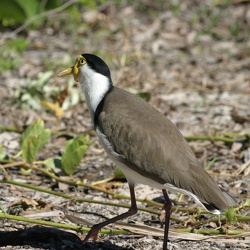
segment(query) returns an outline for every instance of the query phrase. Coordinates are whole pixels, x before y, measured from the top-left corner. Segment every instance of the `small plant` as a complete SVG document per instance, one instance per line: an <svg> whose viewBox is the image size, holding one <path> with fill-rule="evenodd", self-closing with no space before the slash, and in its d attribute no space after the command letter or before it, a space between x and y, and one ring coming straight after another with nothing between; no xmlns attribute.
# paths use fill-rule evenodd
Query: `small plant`
<svg viewBox="0 0 250 250"><path fill-rule="evenodd" d="M1 143L0 146L0 160L4 160L9 158L7 154L6 154L4 150L4 147Z"/></svg>
<svg viewBox="0 0 250 250"><path fill-rule="evenodd" d="M35 162L38 151L41 150L48 141L50 138L51 133L49 129L45 129L44 127L44 123L43 121L39 119L28 127L23 133L21 136L20 140L20 144L22 153L22 157L26 162L30 163Z"/></svg>
<svg viewBox="0 0 250 250"><path fill-rule="evenodd" d="M69 140L66 145L66 148L63 154L61 159L62 167L65 173L69 175L71 175L75 172L76 168L79 164L90 144L89 137L87 136L80 135L79 137Z"/></svg>
<svg viewBox="0 0 250 250"><path fill-rule="evenodd" d="M54 72L50 71L46 71L48 72L43 72L38 74L37 78L33 80L27 79L24 83L23 85L18 85L15 91L14 96L13 102L17 103L18 107L21 108L32 108L36 110L42 109L41 108L41 100L45 99L46 100L50 98L52 94L59 91L58 87L56 88L48 84Z"/></svg>
<svg viewBox="0 0 250 250"><path fill-rule="evenodd" d="M41 13L47 10L49 10L55 8L59 6L61 1L57 0L50 1L30 0L9 0L7 1L0 1L0 20L3 26L11 26L22 23L26 21L32 17ZM41 19L38 20L41 24L44 21Z"/></svg>
<svg viewBox="0 0 250 250"><path fill-rule="evenodd" d="M22 134L20 140L21 154L24 161L28 163L39 163L44 165L49 168L60 167L63 169L66 174L71 175L75 172L76 168L84 156L86 151L89 147L92 142L90 140L88 136L81 135L71 140L67 141L65 150L61 156L57 156L52 158L49 158L43 161L36 162L37 160L37 155L39 151L43 149L50 139L51 135L51 130L44 127L44 122L40 119L39 119L31 124Z"/></svg>
<svg viewBox="0 0 250 250"><path fill-rule="evenodd" d="M62 115L63 110L67 110L70 107L75 105L84 100L82 93L75 87L73 79L69 79L66 89L63 89L63 86L56 86L52 84L53 78L52 79L53 73L52 71L42 72L38 74L37 78L33 80L27 79L23 84L17 85L15 91L14 89L13 97L11 101L20 108L27 108L31 109L40 110L44 106L53 111ZM59 96L62 92L65 92L64 99L60 101L58 100ZM54 104L57 101L58 105Z"/></svg>
<svg viewBox="0 0 250 250"><path fill-rule="evenodd" d="M228 208L230 209L227 209L225 213L227 221L230 223L232 223L236 221L237 221L236 214L233 208Z"/></svg>

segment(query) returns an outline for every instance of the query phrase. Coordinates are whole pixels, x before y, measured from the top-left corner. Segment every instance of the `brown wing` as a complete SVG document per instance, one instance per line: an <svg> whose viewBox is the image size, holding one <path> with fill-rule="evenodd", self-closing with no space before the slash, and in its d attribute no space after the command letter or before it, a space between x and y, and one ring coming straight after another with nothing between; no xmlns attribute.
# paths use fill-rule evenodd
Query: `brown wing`
<svg viewBox="0 0 250 250"><path fill-rule="evenodd" d="M103 109L98 118L100 130L104 133L115 151L126 159L131 165L136 166L139 172L147 173L156 180L163 184L168 183L193 193L201 199L201 201L209 204L218 203L213 205L220 209L226 209L227 203L224 196L215 182L199 164L195 156L182 135L172 122L148 104L139 98L119 88L114 88L106 97L104 102Z"/></svg>

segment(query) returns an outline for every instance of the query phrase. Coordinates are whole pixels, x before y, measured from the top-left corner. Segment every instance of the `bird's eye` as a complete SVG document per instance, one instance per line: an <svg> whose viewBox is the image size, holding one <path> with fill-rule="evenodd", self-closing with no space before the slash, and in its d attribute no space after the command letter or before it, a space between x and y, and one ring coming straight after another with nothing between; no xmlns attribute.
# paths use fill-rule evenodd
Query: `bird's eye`
<svg viewBox="0 0 250 250"><path fill-rule="evenodd" d="M80 62L82 64L84 64L84 59L81 59Z"/></svg>

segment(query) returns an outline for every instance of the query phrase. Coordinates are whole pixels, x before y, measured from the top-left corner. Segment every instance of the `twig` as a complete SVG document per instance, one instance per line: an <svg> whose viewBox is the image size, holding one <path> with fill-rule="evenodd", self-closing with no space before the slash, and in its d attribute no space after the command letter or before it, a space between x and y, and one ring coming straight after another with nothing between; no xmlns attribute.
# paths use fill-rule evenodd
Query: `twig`
<svg viewBox="0 0 250 250"><path fill-rule="evenodd" d="M0 183L10 184L23 187L41 192L50 194L67 199L73 200L77 202L82 202L99 204L111 206L127 208L130 208L130 205L126 204L107 202L102 201L98 200L88 199L82 198L78 198L59 192L57 192L28 184L18 182L11 180L0 180ZM161 212L145 208L138 208L138 210L149 213L157 215L161 215ZM171 219L177 221L181 223L184 223L184 221L180 219L173 216L172 215Z"/></svg>
<svg viewBox="0 0 250 250"><path fill-rule="evenodd" d="M54 174L50 171L46 169L42 168L39 167L34 164L28 164L23 161L18 162L6 164L1 166L4 168L7 168L15 166L16 167L22 167L31 169L40 172L53 179L61 183L63 183L74 186L80 186L98 191L99 191L106 194L111 196L115 199L121 199L130 200L129 196L122 195L117 193L111 192L99 187L84 183L80 181L74 181L63 179ZM174 207L173 205L172 209L176 212L183 212L191 214L197 214L195 213L204 214L208 214L207 210L196 208L190 208ZM164 206L163 205L163 204L144 198L146 199L136 199L138 203L139 202L145 203L148 205L160 207ZM177 217L176 219L173 219L178 221ZM9 180L5 180L3 181L7 181ZM27 185L29 184L24 184Z"/></svg>
<svg viewBox="0 0 250 250"><path fill-rule="evenodd" d="M21 128L10 126L2 126L1 124L0 128L0 132L1 131L16 132L19 133L23 131L23 129Z"/></svg>
<svg viewBox="0 0 250 250"><path fill-rule="evenodd" d="M7 164L2 165L2 167L6 169L6 168L17 167L21 167L26 163L24 161L20 161L18 162L11 162Z"/></svg>
<svg viewBox="0 0 250 250"><path fill-rule="evenodd" d="M22 167L31 169L37 171L41 172L51 178L54 179L59 182L74 186L80 186L96 190L111 196L116 199L121 199L130 200L129 196L122 195L117 193L111 192L97 186L93 186L89 184L83 183L80 181L74 181L63 179L62 179L51 172L50 171L43 168L39 168L39 167L33 164L28 164L23 161L22 161L15 163L11 163L3 165L1 166L4 168L8 168L13 166L18 167ZM146 203L148 205L160 207L164 206L163 205L163 204L144 198L146 199L137 199L138 202ZM186 208L181 208L173 207L173 210L178 211L186 212L191 214L193 213L197 213L198 210L195 208L188 209ZM206 213L208 212L205 210L199 210L200 215L201 214Z"/></svg>
<svg viewBox="0 0 250 250"><path fill-rule="evenodd" d="M218 221L218 219L211 219L211 218L206 220L194 222L191 223L192 226L198 226L203 225L210 222L214 222L217 223ZM250 216L244 216L236 214L235 215L235 219L233 219L233 221L246 222L250 222ZM228 219L224 217L225 218L220 218L220 221L224 223L225 223L229 220Z"/></svg>
<svg viewBox="0 0 250 250"><path fill-rule="evenodd" d="M33 219L25 217L12 215L7 214L3 213L0 213L0 219L5 219L19 221L36 224L50 226L60 228L69 229L80 232L87 232L91 229L89 228L80 226L76 226L67 224L58 223L49 221ZM127 234L128 232L124 230L120 229L115 229L109 230L105 229L100 231L100 234Z"/></svg>
<svg viewBox="0 0 250 250"><path fill-rule="evenodd" d="M230 138L224 137L219 137L215 136L211 138L212 137L206 136L185 136L185 139L188 141L204 140L215 141L220 141L224 142L229 143L237 142L239 140ZM246 139L239 139L243 141Z"/></svg>
<svg viewBox="0 0 250 250"><path fill-rule="evenodd" d="M243 142L247 140L247 137L244 135L237 135L241 138L240 139L236 139L225 137L219 137L215 136L211 138L210 136L184 136L187 141L195 141L199 140L204 141L204 140L213 141L220 141L228 143L238 142ZM10 126L0 126L0 131L5 131L16 132L20 133L23 132L23 128L19 128ZM73 131L52 131L52 134L61 135L59 134L76 133ZM94 130L91 130L91 134L93 132L94 134ZM88 132L85 133L89 133L89 130Z"/></svg>
<svg viewBox="0 0 250 250"><path fill-rule="evenodd" d="M125 199L130 200L130 197L111 192L97 186L95 186L81 182L82 181L74 181L63 179L59 177L50 171L46 169L42 168L39 167L34 164L29 164L24 161L19 161L21 162L15 162L3 165L2 166L3 168L7 168L15 166L16 167L22 167L31 169L36 171L41 172L47 176L59 182L74 186L80 186L96 190L112 196L117 199ZM142 199L138 199L139 202L146 202L146 203L151 205L155 205L159 206L160 203L155 202L147 200L147 201Z"/></svg>
<svg viewBox="0 0 250 250"><path fill-rule="evenodd" d="M232 235L236 235L245 233L244 231L230 230L228 230L225 232L222 231L217 229L213 230L205 229L207 230L203 229L174 229L178 232L184 232L200 234L210 234L217 235L221 234Z"/></svg>
<svg viewBox="0 0 250 250"><path fill-rule="evenodd" d="M104 205L120 207L128 208L131 207L127 204L119 204L111 202L105 202L97 200L80 198L76 198L72 196L59 192L57 192L39 187L28 184L18 182L11 180L4 179L0 181L0 183L4 183L9 184L20 186L27 188L54 195L79 202L95 203ZM97 190L106 193L110 194L119 199L123 198L130 199L130 197L120 195L115 193L109 192L98 187L93 186L77 181L70 181L64 180L45 169L40 168L33 164L28 164L23 161L18 162L14 162L0 166L3 167L20 166L28 168L34 170L39 171L58 181L66 183L72 185L82 186ZM19 216L17 219L18 220L39 224L45 225L49 225L57 227L61 227L75 230L80 230L79 227L68 228L67 225L64 227L64 224L56 223L44 224L42 220L33 220L25 218L25 219ZM187 229L182 230L177 230L180 232L192 232L195 230L195 233L206 234L218 234L222 232L218 230L200 230L193 229L193 230ZM205 210L200 212L196 209L178 208L173 207L176 212L181 211L192 213L198 213L199 215L203 213L209 213ZM160 212L145 208L139 208L140 211L142 211L160 216L161 214ZM250 216L245 216L235 215L237 221L250 221ZM191 225L196 227L200 225L200 224L204 224L204 220L197 222L192 222ZM226 231L227 234L232 235L243 233L239 231L231 231ZM171 220L177 221L184 224L184 221L171 215ZM149 203L148 199L138 199L138 201ZM155 202L153 204L162 207L162 204ZM105 230L100 233L105 233L110 232L110 230ZM83 231L88 231L88 228L83 228L82 232ZM222 222L226 222L226 218L222 218ZM212 221L216 222L219 220L214 218ZM120 231L116 233L123 233L123 231ZM205 223L209 222L205 219ZM112 231L113 234L117 232ZM12 217L8 217L8 218L13 219ZM6 215L4 218L7 218ZM188 231L182 231L186 230Z"/></svg>
<svg viewBox="0 0 250 250"><path fill-rule="evenodd" d="M73 230L79 232L87 232L91 229L85 227L59 223L49 221L33 219L25 217L6 214L4 213L0 213L0 219L5 219L19 221L36 224L49 226ZM245 235L245 232L241 231L233 230L229 230L225 232L223 232L220 230L205 230L201 229L197 230L189 229L176 229L173 231L179 232L183 232L201 234L207 234L218 235L223 233L227 235ZM128 234L129 232L125 230L121 229L111 229L113 230L107 229L103 229L98 233L103 234Z"/></svg>

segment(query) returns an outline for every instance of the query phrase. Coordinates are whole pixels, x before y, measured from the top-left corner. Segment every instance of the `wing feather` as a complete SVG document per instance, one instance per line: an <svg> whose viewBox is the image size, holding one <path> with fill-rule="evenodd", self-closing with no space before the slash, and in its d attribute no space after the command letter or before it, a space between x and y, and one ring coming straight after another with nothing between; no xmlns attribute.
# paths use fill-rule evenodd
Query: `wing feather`
<svg viewBox="0 0 250 250"><path fill-rule="evenodd" d="M105 100L102 112L100 113L98 121L99 127L105 135L115 151L119 154L123 156L130 162L147 172L163 176L166 182L172 183L175 178L174 171L185 172L189 170L191 164L200 168L195 156L182 135L172 122L165 117L159 112L153 108L147 103L135 96L121 89L115 88L112 97L112 102L108 95Z"/></svg>
<svg viewBox="0 0 250 250"><path fill-rule="evenodd" d="M215 207L221 209L226 209L227 205L227 201L217 185L214 181L200 165L191 149L182 135L173 123L150 105L139 98L121 89L114 87L111 93L107 94L97 121L99 128L106 137L114 150L118 154L131 165L136 167L139 172L147 173L154 177L163 184L168 183L179 188L184 189L195 194L200 200L206 204L211 204Z"/></svg>

